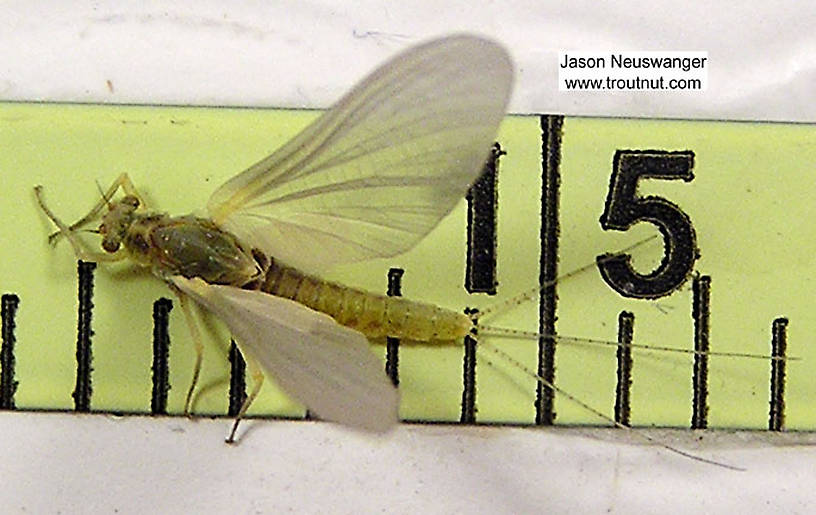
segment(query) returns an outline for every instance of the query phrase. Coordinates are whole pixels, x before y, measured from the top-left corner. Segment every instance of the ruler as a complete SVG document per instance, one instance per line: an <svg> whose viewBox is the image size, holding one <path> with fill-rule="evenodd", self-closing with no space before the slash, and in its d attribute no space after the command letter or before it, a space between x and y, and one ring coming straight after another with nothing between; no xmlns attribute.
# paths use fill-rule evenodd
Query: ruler
<svg viewBox="0 0 816 515"><path fill-rule="evenodd" d="M377 292L390 291L457 310L489 307L539 283L542 277L558 276L657 234L659 238L630 251L631 265L608 259L543 291L540 299L497 314L488 324L532 331L551 328L560 335L689 349L707 344L712 351L761 354L784 353L801 359L787 363L717 356L707 358L632 349L630 361L614 347L534 339L490 337L490 341L587 404L633 425L814 429L816 415L807 400L816 387L811 368L814 359L808 283L814 269L808 220L812 195L809 177L816 163L816 131L812 125L668 120L600 119L536 115L506 118L491 163L493 170L431 235L403 257L335 268L326 277ZM0 156L6 200L0 206L3 266L0 275L3 297L2 408L24 410L71 410L130 413L180 413L194 360L187 329L166 288L147 273L124 266L83 267L81 280L69 245L48 248L44 238L53 229L34 205L32 186L42 183L49 204L62 219L76 220L99 198L95 180L105 186L121 172L128 172L153 207L178 215L201 209L219 184L277 148L318 114L313 111L0 103ZM408 420L524 424L605 424L581 407L540 387L535 379L487 352L476 355L461 345L438 347L374 342L402 391L401 417ZM208 336L196 413L227 414L240 396L240 360L229 361L230 337L212 318L203 317ZM251 412L257 415L302 417L302 409L268 384Z"/></svg>

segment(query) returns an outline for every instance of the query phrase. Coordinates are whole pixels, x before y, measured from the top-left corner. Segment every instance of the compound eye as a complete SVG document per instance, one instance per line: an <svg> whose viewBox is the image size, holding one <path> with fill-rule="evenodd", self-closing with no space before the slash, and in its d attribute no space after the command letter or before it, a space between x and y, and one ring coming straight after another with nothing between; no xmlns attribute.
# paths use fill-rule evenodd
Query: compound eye
<svg viewBox="0 0 816 515"><path fill-rule="evenodd" d="M140 204L139 199L132 195L127 195L122 198L121 203L133 208L134 209L138 208Z"/></svg>
<svg viewBox="0 0 816 515"><path fill-rule="evenodd" d="M102 242L102 247L105 251L110 253L114 253L119 250L121 242L105 238Z"/></svg>

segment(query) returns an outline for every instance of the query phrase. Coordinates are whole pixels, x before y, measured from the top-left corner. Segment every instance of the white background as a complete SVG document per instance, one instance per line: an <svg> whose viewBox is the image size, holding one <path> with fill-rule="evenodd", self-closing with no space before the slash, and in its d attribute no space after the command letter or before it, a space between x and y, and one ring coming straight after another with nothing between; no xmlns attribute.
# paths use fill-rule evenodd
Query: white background
<svg viewBox="0 0 816 515"><path fill-rule="evenodd" d="M675 9L673 2L598 3L582 1L549 6L540 1L447 3L418 1L336 3L318 0L310 2L151 2L145 7L121 6L116 2L73 3L9 2L0 3L0 99L91 102L326 107L369 69L400 49L431 36L463 30L489 34L509 47L517 64L517 85L511 108L512 112L816 122L816 38L811 35L816 8L790 2L687 2ZM373 439L324 424L255 422L239 447L229 448L221 443L230 422L0 413L0 508L5 512L193 512L268 513L286 510L316 512L640 512L736 511L805 513L814 509L815 452L807 435L794 435L795 446L784 435L722 436L704 433L702 446L696 449L692 433L681 431L677 445L748 470L736 472L694 462L633 442L619 433L574 430L403 426L387 438ZM570 49L649 50L702 50L710 52L709 89L702 93L558 93L557 52ZM672 435L657 435L674 444Z"/></svg>
<svg viewBox="0 0 816 515"><path fill-rule="evenodd" d="M517 82L510 111L517 113L539 113L794 121L816 121L813 92L816 81L816 39L812 35L816 6L794 2L685 2L681 8L670 2L569 2L556 5L530 0L491 2L484 0L451 3L414 0L399 2L291 2L153 2L130 7L120 2L2 2L0 11L0 98L90 102L327 107L367 72L400 49L430 37L457 31L476 32L494 37L509 48L517 65ZM651 94L557 93L557 54L559 50L697 50L709 52L709 90L703 93Z"/></svg>

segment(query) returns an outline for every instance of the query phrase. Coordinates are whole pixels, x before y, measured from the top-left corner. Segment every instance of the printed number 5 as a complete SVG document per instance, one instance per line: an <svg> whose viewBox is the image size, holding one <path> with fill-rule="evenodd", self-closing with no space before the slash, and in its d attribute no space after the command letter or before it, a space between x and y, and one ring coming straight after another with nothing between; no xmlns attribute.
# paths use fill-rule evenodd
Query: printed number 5
<svg viewBox="0 0 816 515"><path fill-rule="evenodd" d="M690 219L677 205L659 196L639 196L637 190L639 178L670 180L682 179L687 182L693 180L694 153L690 151L677 152L620 150L615 153L613 170L605 210L600 219L603 230L625 231L640 221L650 222L658 227L664 238L664 257L659 266L646 276L638 273L631 267L631 256L627 254L605 254L597 257L597 264L603 278L612 288L625 297L653 299L668 295L682 285L690 275L699 252L696 246L696 235Z"/></svg>

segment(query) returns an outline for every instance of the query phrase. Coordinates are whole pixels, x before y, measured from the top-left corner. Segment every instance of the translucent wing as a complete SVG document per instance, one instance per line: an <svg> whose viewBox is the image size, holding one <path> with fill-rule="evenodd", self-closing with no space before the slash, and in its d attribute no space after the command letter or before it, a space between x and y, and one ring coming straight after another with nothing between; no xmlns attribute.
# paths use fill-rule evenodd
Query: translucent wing
<svg viewBox="0 0 816 515"><path fill-rule="evenodd" d="M434 40L404 52L377 69L326 112L283 147L221 186L212 196L207 206L214 222L287 264L313 272L332 264L394 255L408 250L422 238L460 201L483 167L504 114L511 89L513 73L512 64L505 50L497 44L474 36L463 35Z"/></svg>
<svg viewBox="0 0 816 515"><path fill-rule="evenodd" d="M263 369L285 391L321 418L369 431L384 432L398 421L398 393L385 374L383 366L371 351L367 339L360 333L338 324L329 316L319 313L293 301L256 291L245 290L229 286L211 285L199 279L190 279L177 276L172 278L174 284L225 322L238 342L241 349L257 361Z"/></svg>

